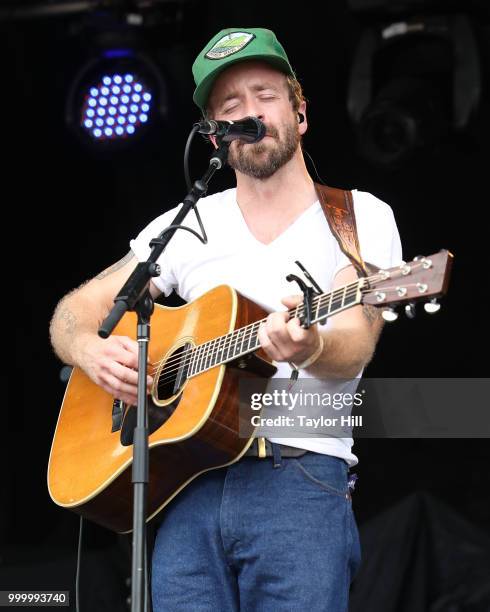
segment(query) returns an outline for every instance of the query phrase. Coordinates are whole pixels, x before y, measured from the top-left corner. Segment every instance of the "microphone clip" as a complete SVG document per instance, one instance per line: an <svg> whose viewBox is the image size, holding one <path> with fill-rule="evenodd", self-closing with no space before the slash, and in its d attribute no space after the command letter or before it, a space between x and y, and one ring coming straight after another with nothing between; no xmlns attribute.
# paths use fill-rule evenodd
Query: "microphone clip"
<svg viewBox="0 0 490 612"><path fill-rule="evenodd" d="M209 163L215 166L219 170L226 164L230 144L231 143L219 137L217 139L219 145L214 154L211 158ZM204 136L205 138L209 139L209 136Z"/></svg>

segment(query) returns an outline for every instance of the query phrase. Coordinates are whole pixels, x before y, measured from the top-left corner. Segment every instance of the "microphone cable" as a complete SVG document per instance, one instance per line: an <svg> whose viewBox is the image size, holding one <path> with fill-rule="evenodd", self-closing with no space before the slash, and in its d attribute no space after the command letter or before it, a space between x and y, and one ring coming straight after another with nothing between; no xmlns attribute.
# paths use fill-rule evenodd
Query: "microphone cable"
<svg viewBox="0 0 490 612"><path fill-rule="evenodd" d="M304 147L302 151L306 154L309 159L310 163L312 164L315 174L321 184L326 185L325 181L321 178L319 174L314 161L312 157L309 153Z"/></svg>
<svg viewBox="0 0 490 612"><path fill-rule="evenodd" d="M192 184L190 176L189 166L190 148L195 135L199 131L199 126L195 124L190 132L185 146L184 157L184 174L188 193L192 189Z"/></svg>

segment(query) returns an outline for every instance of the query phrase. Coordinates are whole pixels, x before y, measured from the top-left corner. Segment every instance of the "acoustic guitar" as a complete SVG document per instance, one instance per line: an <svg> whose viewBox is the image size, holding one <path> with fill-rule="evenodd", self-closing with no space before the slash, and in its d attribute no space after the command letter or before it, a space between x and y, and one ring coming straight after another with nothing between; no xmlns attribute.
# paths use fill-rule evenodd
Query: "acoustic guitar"
<svg viewBox="0 0 490 612"><path fill-rule="evenodd" d="M227 285L216 287L192 302L177 308L157 306L153 315L149 353L154 382L148 398L150 473L148 492L148 520L154 516L193 479L204 472L234 463L241 458L253 441L255 428L251 424L251 406L241 405L237 382L245 377L254 377L263 390L276 369L260 347L257 335L259 326L268 313ZM136 423L136 408L115 399L92 381L81 369L74 367L68 383L57 424L50 455L48 471L48 488L54 502L112 530L125 533L132 529L132 492L131 479L133 430ZM433 300L446 292L452 259L451 253L445 250L428 257L420 258L399 267L383 270L312 299L313 322L324 322L329 317L361 303L384 307L421 300ZM127 313L115 329L116 334L135 338L136 314ZM304 305L289 310L289 317L303 317Z"/></svg>

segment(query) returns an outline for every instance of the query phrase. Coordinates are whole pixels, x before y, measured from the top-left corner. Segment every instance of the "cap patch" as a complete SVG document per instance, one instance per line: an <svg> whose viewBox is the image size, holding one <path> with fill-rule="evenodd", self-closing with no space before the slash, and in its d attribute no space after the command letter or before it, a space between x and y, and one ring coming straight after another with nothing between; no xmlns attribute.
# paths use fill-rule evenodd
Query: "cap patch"
<svg viewBox="0 0 490 612"><path fill-rule="evenodd" d="M255 38L254 34L243 32L233 32L221 38L205 55L206 58L213 59L221 59L227 57L240 51Z"/></svg>

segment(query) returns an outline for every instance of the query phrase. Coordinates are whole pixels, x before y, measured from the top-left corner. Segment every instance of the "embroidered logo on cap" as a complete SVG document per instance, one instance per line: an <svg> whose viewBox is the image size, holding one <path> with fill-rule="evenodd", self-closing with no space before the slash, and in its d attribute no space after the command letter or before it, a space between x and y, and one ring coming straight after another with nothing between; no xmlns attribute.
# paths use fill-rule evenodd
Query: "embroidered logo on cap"
<svg viewBox="0 0 490 612"><path fill-rule="evenodd" d="M210 59L221 59L240 51L255 38L254 34L243 32L233 32L221 38L204 56Z"/></svg>

